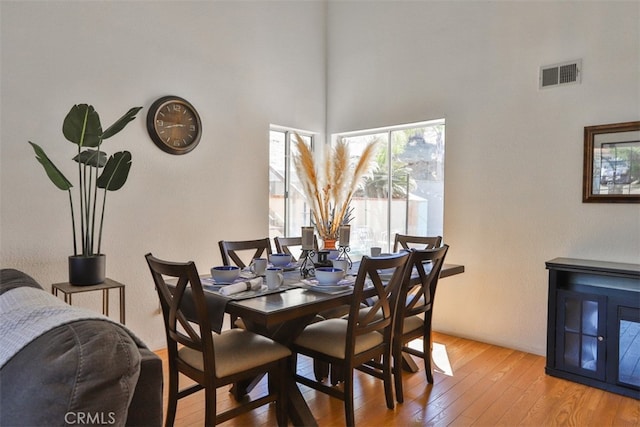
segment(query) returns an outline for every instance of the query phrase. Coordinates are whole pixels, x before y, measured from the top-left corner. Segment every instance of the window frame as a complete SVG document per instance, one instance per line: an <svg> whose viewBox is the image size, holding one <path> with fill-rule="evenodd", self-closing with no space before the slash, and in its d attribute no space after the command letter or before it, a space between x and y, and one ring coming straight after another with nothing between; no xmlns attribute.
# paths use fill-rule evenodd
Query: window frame
<svg viewBox="0 0 640 427"><path fill-rule="evenodd" d="M417 128L424 128L434 126L443 126L444 130L444 140L446 145L446 118L436 119L388 126L350 131L331 133L331 145L335 144L339 138L346 138L359 137L378 134L386 134L387 153L391 153L392 151L393 137L392 139L393 132ZM394 236L391 235L392 223L392 212L393 192L388 190L387 201L387 205L386 228L385 233L387 236L387 250L391 250ZM386 163L389 188L391 190L390 186L392 178L393 167L392 156L388 154ZM404 223L404 232L407 234L409 223L408 216L408 212L405 212L406 217ZM444 235L444 223L442 223L442 230L438 235ZM444 199L442 205L442 216L444 220ZM445 155L443 153L442 163L444 168ZM444 172L443 174L443 187L444 185ZM443 191L443 199L444 197L444 189Z"/></svg>
<svg viewBox="0 0 640 427"><path fill-rule="evenodd" d="M277 132L284 134L284 190L283 194L284 200L284 214L282 230L282 236L285 237L297 236L299 234L293 234L293 230L290 230L291 218L291 205L290 200L291 182L291 178L294 173L294 169L292 153L292 143L295 143L293 138L296 133L304 138L308 138L310 145L310 149L313 151L315 147L317 137L320 133L312 131L299 129L282 125L270 124L268 133ZM303 221L304 225L310 225L309 209L305 207L307 206L305 201L304 216L306 217ZM271 165L271 146L269 149L269 174L272 170ZM269 195L271 198L271 189Z"/></svg>

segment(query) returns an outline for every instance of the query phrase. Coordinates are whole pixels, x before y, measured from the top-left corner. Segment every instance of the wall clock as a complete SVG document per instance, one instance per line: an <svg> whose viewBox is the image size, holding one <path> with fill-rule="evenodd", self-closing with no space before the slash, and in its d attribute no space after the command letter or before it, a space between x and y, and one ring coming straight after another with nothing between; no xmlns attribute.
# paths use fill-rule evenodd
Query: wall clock
<svg viewBox="0 0 640 427"><path fill-rule="evenodd" d="M147 129L152 140L162 150L170 154L185 154L193 150L199 142L201 137L202 129L201 121L197 111L189 102L182 98L175 96L164 96L155 101L151 106L147 115Z"/></svg>

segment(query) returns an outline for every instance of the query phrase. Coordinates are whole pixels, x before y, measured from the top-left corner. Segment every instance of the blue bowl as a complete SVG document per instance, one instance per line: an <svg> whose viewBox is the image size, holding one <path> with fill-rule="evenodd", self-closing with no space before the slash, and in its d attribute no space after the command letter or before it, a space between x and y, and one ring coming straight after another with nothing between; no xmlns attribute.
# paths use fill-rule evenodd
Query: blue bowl
<svg viewBox="0 0 640 427"><path fill-rule="evenodd" d="M211 275L214 280L219 283L230 283L239 277L241 271L239 267L235 266L218 266L211 268Z"/></svg>
<svg viewBox="0 0 640 427"><path fill-rule="evenodd" d="M273 254L269 254L269 261L273 266L282 267L287 265L291 263L291 259L292 259L290 254L280 253L275 253Z"/></svg>
<svg viewBox="0 0 640 427"><path fill-rule="evenodd" d="M344 270L339 268L329 267L320 267L315 269L315 276L317 280L320 285L328 285L335 284L339 281L344 277Z"/></svg>

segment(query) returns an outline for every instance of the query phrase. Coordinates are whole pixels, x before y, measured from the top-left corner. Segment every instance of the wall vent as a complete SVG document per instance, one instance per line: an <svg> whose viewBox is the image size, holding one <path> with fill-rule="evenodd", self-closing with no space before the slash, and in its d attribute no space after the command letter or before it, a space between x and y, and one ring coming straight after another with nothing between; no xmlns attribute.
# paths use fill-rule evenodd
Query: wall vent
<svg viewBox="0 0 640 427"><path fill-rule="evenodd" d="M539 88L546 88L556 86L571 84L577 84L581 83L582 62L580 59L572 61L540 67Z"/></svg>

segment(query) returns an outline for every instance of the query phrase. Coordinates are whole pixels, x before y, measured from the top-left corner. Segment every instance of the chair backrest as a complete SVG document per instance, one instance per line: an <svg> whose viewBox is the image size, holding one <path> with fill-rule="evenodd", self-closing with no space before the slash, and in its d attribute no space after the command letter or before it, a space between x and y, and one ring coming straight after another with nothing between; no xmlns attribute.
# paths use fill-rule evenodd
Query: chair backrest
<svg viewBox="0 0 640 427"><path fill-rule="evenodd" d="M270 240L268 237L263 239L239 241L227 241L223 240L219 241L219 246L223 263L225 265L235 265L241 268L245 268L255 258L265 257L272 253ZM246 252L253 253L250 258L245 257ZM239 253L243 253L243 257L239 257Z"/></svg>
<svg viewBox="0 0 640 427"><path fill-rule="evenodd" d="M276 236L274 239L277 253L284 253L288 254L292 256L292 261L295 262L301 256L302 252L302 237L289 237ZM318 250L318 244L316 236L314 234L314 242L313 244L315 252ZM292 247L300 247L299 250L294 251L294 253L290 252Z"/></svg>
<svg viewBox="0 0 640 427"><path fill-rule="evenodd" d="M394 301L397 305L396 315L398 320L395 325L396 333L402 333L402 322L405 317L417 315L432 310L434 302L435 294L440 274L449 246L445 245L434 249L418 250L412 250L407 266L405 270L400 290L395 296Z"/></svg>
<svg viewBox="0 0 640 427"><path fill-rule="evenodd" d="M151 272L160 301L165 325L169 357L173 359L177 357L178 344L189 347L203 353L205 372L215 372L214 351L213 342L209 318L202 285L195 265L192 261L183 263L164 261L154 257L150 252L145 257ZM182 309L187 306L194 307L198 330L188 320ZM175 286L169 286L164 278L173 278L178 280Z"/></svg>
<svg viewBox="0 0 640 427"><path fill-rule="evenodd" d="M379 257L371 258L366 256L362 258L354 285L353 298L350 309L347 332L347 345L346 350L347 354L354 351L356 338L360 335L376 331L382 333L384 337L384 342L390 343L392 334L392 322L395 310L391 296L397 293L402 283L405 267L410 256L409 252L385 257ZM370 289L374 290L374 295L367 294ZM372 303L367 308L360 308L369 303Z"/></svg>
<svg viewBox="0 0 640 427"><path fill-rule="evenodd" d="M442 242L442 236L417 236L397 234L395 235L393 251L396 252L401 248L406 250L417 249L431 249L436 248L441 246Z"/></svg>

